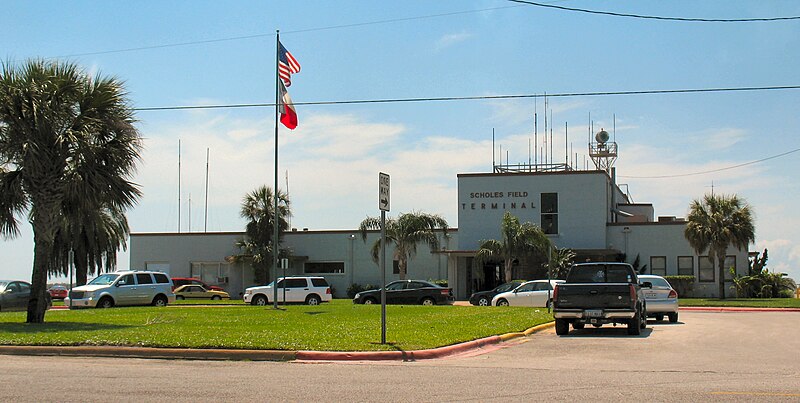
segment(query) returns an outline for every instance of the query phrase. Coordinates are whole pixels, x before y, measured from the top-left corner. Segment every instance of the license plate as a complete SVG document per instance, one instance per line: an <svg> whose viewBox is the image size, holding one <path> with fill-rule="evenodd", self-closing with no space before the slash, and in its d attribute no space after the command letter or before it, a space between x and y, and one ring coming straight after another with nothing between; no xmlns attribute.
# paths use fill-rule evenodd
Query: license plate
<svg viewBox="0 0 800 403"><path fill-rule="evenodd" d="M603 311L601 310L585 310L584 312L584 316L587 317L591 318L594 317L602 317L603 313Z"/></svg>
<svg viewBox="0 0 800 403"><path fill-rule="evenodd" d="M657 298L657 294L655 293L645 293L645 298L653 299Z"/></svg>

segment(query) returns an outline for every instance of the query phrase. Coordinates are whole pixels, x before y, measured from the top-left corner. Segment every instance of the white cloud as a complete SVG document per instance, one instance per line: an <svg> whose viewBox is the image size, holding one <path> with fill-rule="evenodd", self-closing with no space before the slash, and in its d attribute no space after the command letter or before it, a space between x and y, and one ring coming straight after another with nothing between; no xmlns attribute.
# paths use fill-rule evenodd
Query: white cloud
<svg viewBox="0 0 800 403"><path fill-rule="evenodd" d="M441 50L454 45L458 43L462 42L472 37L473 35L469 33L462 31L463 32L448 34L444 35L437 40L435 44L436 50Z"/></svg>

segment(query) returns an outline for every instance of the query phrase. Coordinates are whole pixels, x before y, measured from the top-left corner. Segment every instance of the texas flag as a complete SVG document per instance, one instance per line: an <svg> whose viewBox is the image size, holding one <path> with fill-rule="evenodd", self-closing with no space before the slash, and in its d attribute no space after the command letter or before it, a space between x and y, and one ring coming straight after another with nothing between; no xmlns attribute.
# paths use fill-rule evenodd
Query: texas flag
<svg viewBox="0 0 800 403"><path fill-rule="evenodd" d="M290 96L287 91L283 82L279 80L279 86L280 94L278 107L280 115L280 122L289 129L292 130L298 126L298 118Z"/></svg>

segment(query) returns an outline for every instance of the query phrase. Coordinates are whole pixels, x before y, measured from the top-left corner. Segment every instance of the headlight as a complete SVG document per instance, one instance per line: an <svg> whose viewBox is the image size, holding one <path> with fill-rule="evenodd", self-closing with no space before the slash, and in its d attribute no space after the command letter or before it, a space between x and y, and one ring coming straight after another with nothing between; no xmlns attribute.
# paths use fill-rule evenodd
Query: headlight
<svg viewBox="0 0 800 403"><path fill-rule="evenodd" d="M358 294L355 294L354 298L357 299L361 297L361 293L356 293Z"/></svg>
<svg viewBox="0 0 800 403"><path fill-rule="evenodd" d="M250 295L252 294L252 290L248 289L246 289L244 293L246 295Z"/></svg>
<svg viewBox="0 0 800 403"><path fill-rule="evenodd" d="M87 299L91 299L93 298L95 293L93 292L87 292L84 294L84 298Z"/></svg>

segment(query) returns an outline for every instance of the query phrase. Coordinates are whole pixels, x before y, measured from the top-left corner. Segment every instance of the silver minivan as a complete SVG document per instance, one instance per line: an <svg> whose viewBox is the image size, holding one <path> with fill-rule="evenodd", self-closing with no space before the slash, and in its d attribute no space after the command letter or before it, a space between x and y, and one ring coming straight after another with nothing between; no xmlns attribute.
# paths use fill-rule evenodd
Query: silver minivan
<svg viewBox="0 0 800 403"><path fill-rule="evenodd" d="M64 305L71 308L82 308L86 307L109 308L115 306L124 306L143 305L164 306L175 301L175 295L172 291L172 281L166 273L149 271L120 271L100 275L85 285L73 288L69 293L68 297L64 300Z"/></svg>

